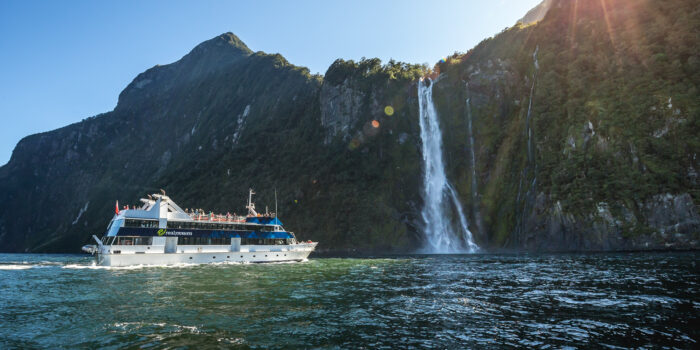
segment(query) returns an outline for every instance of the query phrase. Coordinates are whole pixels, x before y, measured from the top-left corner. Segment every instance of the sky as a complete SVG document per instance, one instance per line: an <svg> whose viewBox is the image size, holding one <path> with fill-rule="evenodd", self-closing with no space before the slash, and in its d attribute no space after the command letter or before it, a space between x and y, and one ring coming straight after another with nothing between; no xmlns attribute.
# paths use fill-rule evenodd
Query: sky
<svg viewBox="0 0 700 350"><path fill-rule="evenodd" d="M233 32L254 51L282 54L292 64L308 67L312 73L323 74L336 58L354 59L378 57L385 62L391 59L412 63L433 65L442 57L469 50L481 41L512 25L541 0L404 0L400 1L366 0L340 1L316 0L273 1L265 0L233 1L203 0L199 1L155 0L84 1L2 0L0 4L0 154L0 165L7 163L17 142L28 135L52 130L113 109L116 105L119 93L141 72L157 64L166 64L178 60L199 43L226 32Z"/></svg>

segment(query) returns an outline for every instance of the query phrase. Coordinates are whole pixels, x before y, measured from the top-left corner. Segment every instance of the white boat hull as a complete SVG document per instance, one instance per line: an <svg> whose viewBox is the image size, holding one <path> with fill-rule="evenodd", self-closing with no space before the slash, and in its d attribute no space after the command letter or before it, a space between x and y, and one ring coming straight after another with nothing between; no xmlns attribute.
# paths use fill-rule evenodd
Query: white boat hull
<svg viewBox="0 0 700 350"><path fill-rule="evenodd" d="M234 263L260 263L289 262L302 261L308 258L309 254L313 251L317 243L312 243L295 244L282 249L276 250L234 251L183 252L165 253L99 253L96 255L98 265L105 266L161 265L196 264L219 263L229 262Z"/></svg>

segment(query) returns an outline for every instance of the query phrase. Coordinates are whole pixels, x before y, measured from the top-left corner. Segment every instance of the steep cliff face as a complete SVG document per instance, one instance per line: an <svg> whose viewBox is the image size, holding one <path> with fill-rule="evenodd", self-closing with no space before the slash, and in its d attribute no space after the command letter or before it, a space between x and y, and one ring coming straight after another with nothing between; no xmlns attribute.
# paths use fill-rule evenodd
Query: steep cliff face
<svg viewBox="0 0 700 350"><path fill-rule="evenodd" d="M453 176L461 181L457 187L469 205L483 208L488 234L493 245L533 250L581 250L697 248L699 227L697 203L699 195L695 170L698 166L698 72L695 62L700 41L697 35L699 6L691 1L677 1L672 3L611 1L588 3L570 1L552 2L548 15L535 25L510 28L492 39L486 40L466 55L456 55L438 66L442 76L436 94L446 128L446 140ZM479 199L470 201L471 188L466 100L470 96L475 139L476 171Z"/></svg>
<svg viewBox="0 0 700 350"><path fill-rule="evenodd" d="M535 24L510 28L463 54L457 54L431 68L389 61L385 66L377 59L364 59L359 62L336 60L323 77L310 75L307 69L289 64L282 56L252 51L230 32L200 44L178 62L148 69L124 89L115 110L51 132L28 136L18 144L9 163L0 170L0 251L75 251L93 234L103 232L117 200L123 204L134 203L139 196L163 188L183 207L242 212L248 187L257 189L259 206L273 203L274 187L279 191L279 211L285 224L303 239L321 240L320 250L409 251L421 246L422 162L417 89L417 78L428 74L436 81L433 94L442 126L446 172L468 214L469 227L482 247L541 251L697 248L699 227L697 174L700 143L698 130L700 66L698 33L700 8L693 0L668 2L611 0L590 2L551 1L546 15Z"/></svg>

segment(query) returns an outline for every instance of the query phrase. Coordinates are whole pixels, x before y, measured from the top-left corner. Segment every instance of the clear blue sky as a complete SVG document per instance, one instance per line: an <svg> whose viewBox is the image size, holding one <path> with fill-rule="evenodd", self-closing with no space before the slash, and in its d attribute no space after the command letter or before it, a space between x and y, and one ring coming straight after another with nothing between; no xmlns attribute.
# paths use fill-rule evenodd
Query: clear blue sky
<svg viewBox="0 0 700 350"><path fill-rule="evenodd" d="M225 32L232 31L254 51L279 52L295 65L306 66L314 73L323 73L336 58L353 59L378 57L385 61L391 58L412 63L433 63L456 51L465 52L486 38L513 24L541 0L518 0L392 1L370 0L339 1L329 0L307 1L161 1L157 0L81 1L1 0L0 6L0 165L7 163L17 142L26 135L55 129L115 108L119 92L139 73L155 65L176 61L199 43Z"/></svg>

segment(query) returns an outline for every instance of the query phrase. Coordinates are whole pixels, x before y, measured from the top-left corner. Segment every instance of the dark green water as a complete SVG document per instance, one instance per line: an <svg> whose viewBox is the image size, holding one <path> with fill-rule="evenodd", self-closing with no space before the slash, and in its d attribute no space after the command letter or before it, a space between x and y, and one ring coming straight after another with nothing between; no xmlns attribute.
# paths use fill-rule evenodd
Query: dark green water
<svg viewBox="0 0 700 350"><path fill-rule="evenodd" d="M514 347L535 348L650 347L698 348L700 303L699 290L698 253L638 254L413 256L375 259L312 259L304 263L256 265L222 265L102 269L91 267L91 258L80 256L0 254L0 348L122 348L224 348L228 347L255 348L493 348Z"/></svg>

